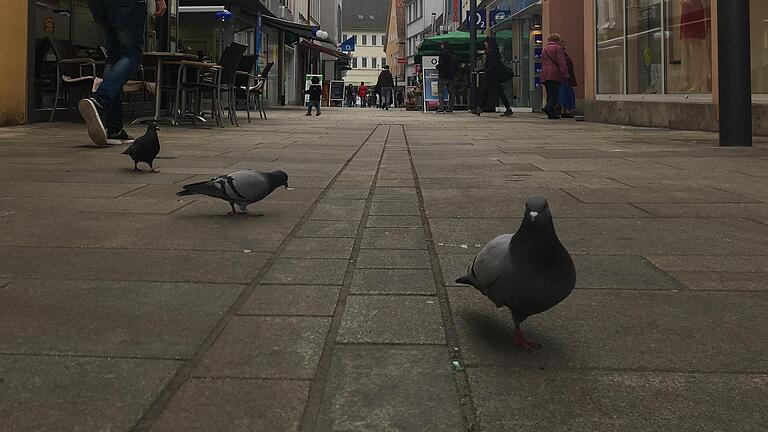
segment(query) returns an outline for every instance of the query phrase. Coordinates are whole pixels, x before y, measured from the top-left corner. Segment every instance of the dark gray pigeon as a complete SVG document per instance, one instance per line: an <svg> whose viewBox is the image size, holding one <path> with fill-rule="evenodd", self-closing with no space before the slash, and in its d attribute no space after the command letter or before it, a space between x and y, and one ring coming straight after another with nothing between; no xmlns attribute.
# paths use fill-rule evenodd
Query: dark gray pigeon
<svg viewBox="0 0 768 432"><path fill-rule="evenodd" d="M459 283L473 286L490 299L498 308L509 307L515 326L515 343L527 350L540 345L524 338L520 325L529 316L546 311L565 299L573 290L576 280L576 271L570 255L560 242L556 234L548 204L542 196L527 199L525 213L517 233L501 235L492 240L483 247L469 268L467 275L455 280Z"/></svg>
<svg viewBox="0 0 768 432"><path fill-rule="evenodd" d="M230 203L232 210L231 214L248 214L246 208L250 204L260 201L273 192L277 187L282 186L288 189L288 176L284 171L263 172L247 169L214 178L208 181L190 184L183 186L184 190L177 193L178 196L183 196L201 194L224 200ZM240 208L240 212L235 211L235 204Z"/></svg>
<svg viewBox="0 0 768 432"><path fill-rule="evenodd" d="M134 160L134 171L142 171L137 167L138 163L143 162L148 164L150 168L150 172L156 172L153 167L153 162L159 153L160 149L159 139L157 133L158 127L154 124L149 124L145 134L135 139L134 142L121 154L127 154Z"/></svg>

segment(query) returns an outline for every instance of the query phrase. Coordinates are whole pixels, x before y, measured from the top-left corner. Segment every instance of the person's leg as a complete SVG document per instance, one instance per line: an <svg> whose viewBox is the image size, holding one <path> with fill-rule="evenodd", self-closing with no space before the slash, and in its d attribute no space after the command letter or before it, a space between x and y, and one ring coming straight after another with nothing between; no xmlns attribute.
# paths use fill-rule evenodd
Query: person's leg
<svg viewBox="0 0 768 432"><path fill-rule="evenodd" d="M321 108L320 110L321 102L319 101L313 101L312 104L313 102L316 112L316 116L319 116L321 113Z"/></svg>
<svg viewBox="0 0 768 432"><path fill-rule="evenodd" d="M442 78L438 78L438 103L437 112L443 112L445 109L445 100L444 93L447 86L447 81ZM450 94L449 97L450 100Z"/></svg>
<svg viewBox="0 0 768 432"><path fill-rule="evenodd" d="M545 107L543 111L547 114L549 118L557 118L557 117L554 111L555 106L557 103L559 91L559 84L557 81L549 80L544 82L546 90L547 96L547 102Z"/></svg>
<svg viewBox="0 0 768 432"><path fill-rule="evenodd" d="M498 96L502 102L505 107L507 112L511 112L511 107L507 97L503 88L501 84L499 84L496 91L497 91Z"/></svg>
<svg viewBox="0 0 768 432"><path fill-rule="evenodd" d="M455 105L456 84L455 80L449 80L447 83L449 96L448 100L448 104L447 111L452 113Z"/></svg>

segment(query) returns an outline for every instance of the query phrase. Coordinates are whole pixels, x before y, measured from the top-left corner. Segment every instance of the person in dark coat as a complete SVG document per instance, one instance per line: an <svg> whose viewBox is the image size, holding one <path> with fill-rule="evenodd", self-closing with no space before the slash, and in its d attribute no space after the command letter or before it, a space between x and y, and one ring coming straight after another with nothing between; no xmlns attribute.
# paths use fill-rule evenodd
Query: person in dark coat
<svg viewBox="0 0 768 432"><path fill-rule="evenodd" d="M453 112L455 100L456 87L455 82L456 75L459 67L459 61L458 57L451 49L450 44L446 41L441 42L441 50L437 67L438 71L438 84L439 102L437 112ZM448 94L448 106L444 106L445 100L444 94L447 88Z"/></svg>
<svg viewBox="0 0 768 432"><path fill-rule="evenodd" d="M504 104L506 110L502 115L503 117L512 116L513 114L508 100L501 85L502 83L510 80L512 72L503 64L496 40L490 38L485 40L485 57L484 70L485 72L483 90L481 99L474 112L478 117L482 112L484 107L488 101L488 98L498 96Z"/></svg>
<svg viewBox="0 0 768 432"><path fill-rule="evenodd" d="M575 77L575 71L573 62L567 52L567 45L565 40L561 40L561 45L565 54L569 80L560 83L559 94L559 103L561 107L561 118L574 118L573 110L575 109L576 104L576 100L574 87L578 87L578 83Z"/></svg>
<svg viewBox="0 0 768 432"><path fill-rule="evenodd" d="M309 101L307 105L307 111L306 116L311 116L312 108L315 107L316 112L316 116L321 115L320 109L322 94L322 85L320 82L319 77L316 76L311 78L311 83L308 90L305 91L304 94L309 95Z"/></svg>
<svg viewBox="0 0 768 432"><path fill-rule="evenodd" d="M384 109L388 110L389 106L392 102L392 99L394 87L394 79L392 74L389 69L389 65L384 65L384 67L378 78L377 86L380 90L381 94L381 104Z"/></svg>
<svg viewBox="0 0 768 432"><path fill-rule="evenodd" d="M543 51L542 60L542 65L541 80L546 89L547 97L547 102L542 111L547 114L549 119L556 119L560 118L555 111L555 107L558 103L560 90L560 83L568 82L570 78L568 70L565 52L563 48L560 44L561 40L561 35L554 33L549 36L547 45Z"/></svg>

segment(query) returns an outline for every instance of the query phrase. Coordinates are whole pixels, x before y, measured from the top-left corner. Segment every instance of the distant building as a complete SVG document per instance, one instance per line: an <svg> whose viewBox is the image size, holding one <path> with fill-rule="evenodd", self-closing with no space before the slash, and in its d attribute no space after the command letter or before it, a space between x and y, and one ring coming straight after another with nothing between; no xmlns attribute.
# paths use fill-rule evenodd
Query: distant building
<svg viewBox="0 0 768 432"><path fill-rule="evenodd" d="M356 50L351 53L351 70L347 71L344 81L358 86L363 81L367 85L374 85L383 66L388 63L384 49L386 38L386 30L389 7L389 0L343 0L343 10L342 41L354 36L356 43Z"/></svg>
<svg viewBox="0 0 768 432"><path fill-rule="evenodd" d="M406 41L405 12L404 0L390 0L389 11L386 29L386 38L384 48L386 55L387 61L391 66L393 74L398 77L398 81L405 83L405 66L407 59L405 48Z"/></svg>

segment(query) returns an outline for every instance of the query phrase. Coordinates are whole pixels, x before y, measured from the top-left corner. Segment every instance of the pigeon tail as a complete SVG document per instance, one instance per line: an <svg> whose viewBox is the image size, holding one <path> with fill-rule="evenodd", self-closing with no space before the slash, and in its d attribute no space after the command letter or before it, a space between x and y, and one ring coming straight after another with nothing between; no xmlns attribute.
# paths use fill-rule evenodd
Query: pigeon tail
<svg viewBox="0 0 768 432"><path fill-rule="evenodd" d="M132 154L133 147L131 146L127 148L121 154L129 155L133 155Z"/></svg>
<svg viewBox="0 0 768 432"><path fill-rule="evenodd" d="M470 285L474 287L478 287L476 281L477 281L474 268L477 257L474 258L472 263L468 269L467 275L466 275L459 278L454 282L466 285Z"/></svg>
<svg viewBox="0 0 768 432"><path fill-rule="evenodd" d="M474 282L470 277L468 274L467 276L463 276L455 280L455 282L461 284L474 286Z"/></svg>
<svg viewBox="0 0 768 432"><path fill-rule="evenodd" d="M193 192L188 190L182 190L184 191L177 192L176 195L179 196L184 196L195 195L197 194Z"/></svg>

